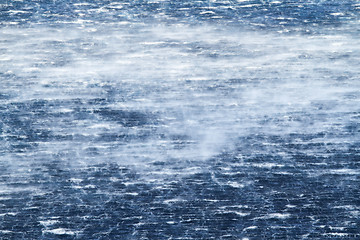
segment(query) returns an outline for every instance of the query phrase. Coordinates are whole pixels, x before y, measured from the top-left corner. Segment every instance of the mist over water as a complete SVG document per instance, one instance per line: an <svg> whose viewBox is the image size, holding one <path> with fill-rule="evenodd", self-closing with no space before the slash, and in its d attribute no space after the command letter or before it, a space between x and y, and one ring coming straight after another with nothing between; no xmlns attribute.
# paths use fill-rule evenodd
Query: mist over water
<svg viewBox="0 0 360 240"><path fill-rule="evenodd" d="M2 90L4 113L4 138L17 137L14 141L7 141L4 151L13 155L17 144L21 154L29 150L37 155L74 151L79 157L71 157L72 162L90 163L108 161L128 164L151 161L165 161L172 158L190 161L208 158L242 144L240 139L249 135L319 134L321 143L325 140L335 145L344 140L340 135L349 140L356 137L345 129L356 119L359 83L356 78L359 72L357 68L358 40L350 35L280 35L272 33L246 32L214 26L193 27L181 25L159 26L140 26L131 31L121 25L95 29L90 27L57 29L38 27L2 30L4 38L2 46L6 53L3 59Z"/></svg>
<svg viewBox="0 0 360 240"><path fill-rule="evenodd" d="M7 1L0 5L4 10L1 16L0 41L0 219L0 238L51 239L58 238L81 239L270 239L323 239L333 237L358 238L359 221L359 162L360 52L358 4L352 1L305 1L298 3L287 1L207 1L193 2L143 1L121 2L99 1Z"/></svg>

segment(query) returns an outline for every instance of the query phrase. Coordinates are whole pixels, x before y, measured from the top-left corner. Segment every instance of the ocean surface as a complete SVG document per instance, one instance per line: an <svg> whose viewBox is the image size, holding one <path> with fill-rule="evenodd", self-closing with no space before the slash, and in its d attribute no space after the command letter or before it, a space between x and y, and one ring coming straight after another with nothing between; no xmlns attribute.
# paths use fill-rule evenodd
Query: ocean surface
<svg viewBox="0 0 360 240"><path fill-rule="evenodd" d="M360 239L360 1L350 0L205 0L137 0L131 1L85 0L0 0L0 239L81 239L162 240L341 239Z"/></svg>

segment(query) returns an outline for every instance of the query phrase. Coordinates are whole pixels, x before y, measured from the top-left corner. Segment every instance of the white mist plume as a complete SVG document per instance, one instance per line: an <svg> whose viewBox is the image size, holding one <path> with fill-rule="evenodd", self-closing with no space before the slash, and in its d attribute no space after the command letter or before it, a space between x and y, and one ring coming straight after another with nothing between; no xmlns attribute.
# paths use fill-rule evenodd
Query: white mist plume
<svg viewBox="0 0 360 240"><path fill-rule="evenodd" d="M218 154L225 149L233 149L237 137L255 133L276 134L318 132L337 128L337 124L344 125L350 119L334 119L333 114L328 118L316 118L316 114L325 114L358 110L353 100L346 97L359 89L359 81L351 81L353 76L359 73L353 53L360 50L359 40L347 35L326 35L310 36L247 32L215 26L192 27L184 25L162 26L151 26L141 25L128 29L126 24L97 27L85 25L81 28L46 28L2 29L0 48L7 49L1 60L2 72L18 77L0 83L0 88L9 90L9 94L15 96L11 101L26 101L34 99L56 100L77 99L87 100L97 98L113 99L105 107L112 109L150 112L157 114L161 124L152 127L155 135L146 140L122 145L86 141L76 145L76 152L82 162L93 162L97 159L141 164L145 161L165 160L171 158L191 160L205 160ZM137 134L149 128L125 128L113 122L106 122L97 119L73 122L65 127L49 120L43 126L57 133L83 135L85 139L91 139L105 133L120 133ZM49 143L38 143L39 153L70 152L75 149L72 142L55 142ZM187 137L184 147L175 148L170 136L179 134ZM96 148L101 158L88 157L81 152L90 147ZM71 113L74 109L53 109L57 111ZM156 137L161 132L166 138Z"/></svg>

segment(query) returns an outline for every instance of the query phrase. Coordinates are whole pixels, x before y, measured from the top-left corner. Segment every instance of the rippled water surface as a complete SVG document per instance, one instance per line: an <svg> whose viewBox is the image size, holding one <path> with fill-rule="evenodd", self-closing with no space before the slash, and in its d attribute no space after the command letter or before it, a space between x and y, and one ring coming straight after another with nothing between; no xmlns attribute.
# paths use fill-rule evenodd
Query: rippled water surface
<svg viewBox="0 0 360 240"><path fill-rule="evenodd" d="M2 0L0 7L0 239L252 239L356 239L360 237L360 35L360 1L252 1L242 0L176 1L34 0Z"/></svg>

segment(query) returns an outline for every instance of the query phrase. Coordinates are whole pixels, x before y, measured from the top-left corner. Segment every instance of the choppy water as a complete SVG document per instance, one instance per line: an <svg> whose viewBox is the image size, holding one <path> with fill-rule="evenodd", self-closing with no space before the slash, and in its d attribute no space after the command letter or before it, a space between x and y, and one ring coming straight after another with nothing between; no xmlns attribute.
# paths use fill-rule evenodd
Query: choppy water
<svg viewBox="0 0 360 240"><path fill-rule="evenodd" d="M359 19L360 1L344 1L112 1L4 0L0 5L0 239L341 239L356 239L360 237L360 122L360 25Z"/></svg>

